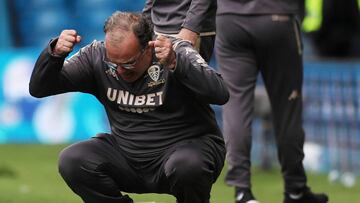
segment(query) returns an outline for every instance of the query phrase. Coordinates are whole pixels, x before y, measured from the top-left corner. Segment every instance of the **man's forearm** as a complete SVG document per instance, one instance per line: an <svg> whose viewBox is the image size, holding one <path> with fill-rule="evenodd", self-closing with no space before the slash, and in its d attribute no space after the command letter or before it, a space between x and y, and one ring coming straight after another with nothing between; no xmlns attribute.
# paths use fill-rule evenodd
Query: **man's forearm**
<svg viewBox="0 0 360 203"><path fill-rule="evenodd" d="M51 55L50 51L50 46L43 51L37 60L35 64L34 69L32 73L29 85L29 91L32 96L37 97L43 97L55 94L61 93L59 86L60 86L61 80L59 76L63 64L66 57L62 57Z"/></svg>

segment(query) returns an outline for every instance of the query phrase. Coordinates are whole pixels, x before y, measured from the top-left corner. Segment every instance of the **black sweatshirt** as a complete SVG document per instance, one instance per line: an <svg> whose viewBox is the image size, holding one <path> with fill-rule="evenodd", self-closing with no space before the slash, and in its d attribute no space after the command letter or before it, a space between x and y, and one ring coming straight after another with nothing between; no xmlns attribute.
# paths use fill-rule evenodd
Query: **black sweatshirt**
<svg viewBox="0 0 360 203"><path fill-rule="evenodd" d="M133 83L124 82L114 70L108 68L103 61L105 51L104 42L95 41L82 49L77 53L65 61L65 57L58 57L51 54L51 47L57 41L52 41L39 57L34 67L29 86L30 94L36 97L43 97L68 92L77 91L92 94L101 102L105 109L111 126L111 133L118 136L120 148L133 158L147 159L153 157L179 142L192 138L207 136L219 143L223 143L222 135L216 123L214 113L209 104L223 104L228 100L229 94L226 86L220 75L210 68L188 42L180 41L175 48L177 64L174 72L162 67L153 56L153 64L143 76Z"/></svg>

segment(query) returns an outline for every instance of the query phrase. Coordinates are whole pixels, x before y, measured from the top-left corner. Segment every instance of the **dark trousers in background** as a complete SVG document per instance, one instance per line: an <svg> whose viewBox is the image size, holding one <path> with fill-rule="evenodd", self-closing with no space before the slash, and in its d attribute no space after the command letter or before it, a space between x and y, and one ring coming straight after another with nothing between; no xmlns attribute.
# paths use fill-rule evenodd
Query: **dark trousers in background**
<svg viewBox="0 0 360 203"><path fill-rule="evenodd" d="M224 137L227 149L227 160L230 167L226 177L226 182L230 185L242 188L251 188L250 171L251 164L250 155L252 139L251 127L254 111L254 92L259 71L262 76L271 104L279 160L287 192L296 191L306 185L306 176L302 163L304 156L303 150L304 136L302 125L302 100L301 95L303 75L302 52L302 44L298 24L293 16L281 15L222 15L217 17L217 34L215 46L215 51L220 71L230 90L230 100L223 108Z"/></svg>
<svg viewBox="0 0 360 203"><path fill-rule="evenodd" d="M199 51L200 55L204 58L205 61L209 63L211 59L213 53L214 47L215 38L215 34L210 34L212 35L208 35L200 36L199 39Z"/></svg>

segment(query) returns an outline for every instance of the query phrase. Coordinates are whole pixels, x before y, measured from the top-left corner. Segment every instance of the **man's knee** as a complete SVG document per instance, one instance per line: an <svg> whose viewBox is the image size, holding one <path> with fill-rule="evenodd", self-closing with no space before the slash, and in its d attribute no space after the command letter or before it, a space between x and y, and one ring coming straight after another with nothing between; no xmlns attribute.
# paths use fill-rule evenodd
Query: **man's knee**
<svg viewBox="0 0 360 203"><path fill-rule="evenodd" d="M84 164L85 160L84 158L86 157L84 151L80 149L79 145L75 144L70 146L66 148L60 153L59 157L58 166L59 172L64 179L67 180L73 180L80 177L81 169Z"/></svg>
<svg viewBox="0 0 360 203"><path fill-rule="evenodd" d="M178 182L180 182L184 184L191 184L194 182L198 182L198 179L202 177L202 175L204 168L204 164L202 159L201 158L200 154L190 150L183 150L180 152L175 152L169 159L165 165L165 175L171 179L175 179Z"/></svg>

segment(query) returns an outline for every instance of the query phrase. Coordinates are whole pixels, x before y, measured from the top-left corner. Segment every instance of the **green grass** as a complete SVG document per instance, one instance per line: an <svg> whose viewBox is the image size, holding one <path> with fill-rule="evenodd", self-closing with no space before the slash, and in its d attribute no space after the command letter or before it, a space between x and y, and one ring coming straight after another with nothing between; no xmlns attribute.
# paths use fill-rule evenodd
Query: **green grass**
<svg viewBox="0 0 360 203"><path fill-rule="evenodd" d="M64 145L0 145L0 203L81 203L80 198L73 194L71 190L67 187L57 172L57 157ZM279 170L273 170L266 172L255 168L252 172L253 191L261 203L281 203L283 198L283 185ZM322 191L329 194L332 203L355 203L360 202L360 183L358 182L356 186L352 188L346 188L338 184L330 184L327 180L327 175L322 175L308 174L309 183L314 191ZM214 186L211 195L211 203L233 203L233 189L224 184L224 172ZM148 194L141 195L135 194L129 194L136 202L152 201L166 203L174 203L175 199L170 195Z"/></svg>

